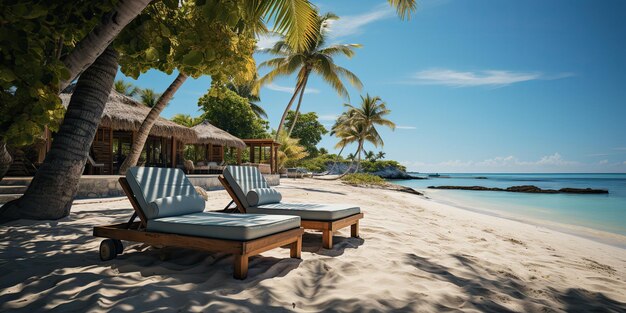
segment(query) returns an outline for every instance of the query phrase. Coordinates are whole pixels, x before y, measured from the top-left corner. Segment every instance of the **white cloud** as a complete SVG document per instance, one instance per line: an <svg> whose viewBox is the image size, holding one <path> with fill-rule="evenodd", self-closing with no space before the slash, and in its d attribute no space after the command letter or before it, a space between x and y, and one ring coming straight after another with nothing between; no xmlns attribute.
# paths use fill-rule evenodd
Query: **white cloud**
<svg viewBox="0 0 626 313"><path fill-rule="evenodd" d="M609 161L605 159L606 160L602 160L597 163L603 165L605 164L608 164Z"/></svg>
<svg viewBox="0 0 626 313"><path fill-rule="evenodd" d="M614 150L621 151L626 151L626 147L618 147L614 148Z"/></svg>
<svg viewBox="0 0 626 313"><path fill-rule="evenodd" d="M256 45L258 50L268 49L273 47L275 43L281 40L281 36L278 34L274 33L270 33L266 35L262 35L257 38L257 43Z"/></svg>
<svg viewBox="0 0 626 313"><path fill-rule="evenodd" d="M414 126L396 126L396 129L412 130L416 129L416 127Z"/></svg>
<svg viewBox="0 0 626 313"><path fill-rule="evenodd" d="M263 86L271 90L288 93L293 94L295 88L293 87L281 86L273 83L267 84L269 85ZM309 87L308 87L305 90L305 94L317 93L321 92L317 89Z"/></svg>
<svg viewBox="0 0 626 313"><path fill-rule="evenodd" d="M500 87L522 82L536 80L551 80L573 76L569 73L563 73L556 75L549 76L540 72L519 72L500 70L466 71L465 72L448 69L428 69L416 73L408 80L403 83L430 85L440 85L456 87L464 87L483 86Z"/></svg>
<svg viewBox="0 0 626 313"><path fill-rule="evenodd" d="M343 16L340 19L329 22L329 36L334 39L351 35L362 33L365 26L371 23L388 18L394 17L395 13L394 9L386 3L384 3L375 7L373 10L359 15Z"/></svg>
<svg viewBox="0 0 626 313"><path fill-rule="evenodd" d="M335 121L338 117L338 115L334 114L323 114L318 116L318 120L323 121Z"/></svg>
<svg viewBox="0 0 626 313"><path fill-rule="evenodd" d="M544 172L573 171L589 165L574 161L565 160L558 152L553 154L541 157L538 161L523 161L514 156L498 157L491 158L476 162L474 161L452 160L435 163L427 163L416 161L408 161L402 162L409 170L426 172ZM597 165L607 166L611 164L606 163L596 164Z"/></svg>

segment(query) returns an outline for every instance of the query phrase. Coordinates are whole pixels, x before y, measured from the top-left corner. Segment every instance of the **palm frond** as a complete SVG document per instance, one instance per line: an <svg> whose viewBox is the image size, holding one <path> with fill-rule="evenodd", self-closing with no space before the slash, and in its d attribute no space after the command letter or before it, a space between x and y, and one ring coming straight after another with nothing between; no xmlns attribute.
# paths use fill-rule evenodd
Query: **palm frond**
<svg viewBox="0 0 626 313"><path fill-rule="evenodd" d="M297 50L303 50L309 44L315 40L316 32L316 12L312 4L306 0L256 0L261 12L263 12L265 17L269 19L273 19L275 22L274 30L285 35L285 40Z"/></svg>
<svg viewBox="0 0 626 313"><path fill-rule="evenodd" d="M417 1L415 0L388 0L389 4L397 9L396 10L396 11L398 15L401 19L405 20L406 19L410 19L412 14L414 13L417 7Z"/></svg>

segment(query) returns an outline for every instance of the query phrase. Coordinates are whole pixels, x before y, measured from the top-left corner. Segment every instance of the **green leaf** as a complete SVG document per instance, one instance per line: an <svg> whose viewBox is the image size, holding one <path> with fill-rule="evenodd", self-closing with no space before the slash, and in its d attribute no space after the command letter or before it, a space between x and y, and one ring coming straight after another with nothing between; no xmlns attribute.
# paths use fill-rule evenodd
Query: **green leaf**
<svg viewBox="0 0 626 313"><path fill-rule="evenodd" d="M199 64L202 60L203 56L201 52L194 50L192 50L183 57L183 64L189 66L194 66Z"/></svg>
<svg viewBox="0 0 626 313"><path fill-rule="evenodd" d="M152 61L157 60L158 58L158 51L155 47L151 47L146 50L146 56L147 60Z"/></svg>
<svg viewBox="0 0 626 313"><path fill-rule="evenodd" d="M178 5L179 1L177 0L163 0L163 2L169 9L173 9L173 10L178 8Z"/></svg>

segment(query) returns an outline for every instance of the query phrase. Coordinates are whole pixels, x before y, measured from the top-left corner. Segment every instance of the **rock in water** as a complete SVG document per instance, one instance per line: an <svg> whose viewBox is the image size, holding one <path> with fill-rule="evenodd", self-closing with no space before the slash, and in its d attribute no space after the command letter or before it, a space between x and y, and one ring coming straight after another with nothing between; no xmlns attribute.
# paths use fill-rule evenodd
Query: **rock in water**
<svg viewBox="0 0 626 313"><path fill-rule="evenodd" d="M520 186L514 186L506 188L506 189L494 187L472 186L428 186L429 189L463 190L482 191L498 191L511 192L534 193L539 193L550 194L561 193L584 194L607 194L610 192L607 190L599 189L583 188L563 188L558 190L548 189L542 189L536 186L530 185L524 185Z"/></svg>

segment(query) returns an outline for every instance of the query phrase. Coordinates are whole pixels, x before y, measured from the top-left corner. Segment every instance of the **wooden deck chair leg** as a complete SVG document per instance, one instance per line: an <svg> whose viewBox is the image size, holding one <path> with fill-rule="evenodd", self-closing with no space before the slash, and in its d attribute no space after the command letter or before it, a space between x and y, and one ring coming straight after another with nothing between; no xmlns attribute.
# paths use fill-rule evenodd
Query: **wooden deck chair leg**
<svg viewBox="0 0 626 313"><path fill-rule="evenodd" d="M294 241L290 246L290 257L299 259L301 258L302 242L302 236L300 236L295 243Z"/></svg>
<svg viewBox="0 0 626 313"><path fill-rule="evenodd" d="M323 248L330 249L332 249L333 243L333 231L326 229L328 230L323 230Z"/></svg>
<svg viewBox="0 0 626 313"><path fill-rule="evenodd" d="M234 202L234 200L231 200L227 205L226 207L225 205L224 211L228 210L230 207Z"/></svg>
<svg viewBox="0 0 626 313"><path fill-rule="evenodd" d="M137 214L138 213L134 212L129 220L127 224L126 229L130 229L132 224L133 224L133 223L137 216Z"/></svg>
<svg viewBox="0 0 626 313"><path fill-rule="evenodd" d="M243 280L247 277L248 267L248 262L249 256L244 254L243 255L239 254L235 254L234 269L234 277L237 279Z"/></svg>
<svg viewBox="0 0 626 313"><path fill-rule="evenodd" d="M351 226L351 237L353 237L358 238L359 236L359 220L358 220L353 224Z"/></svg>

